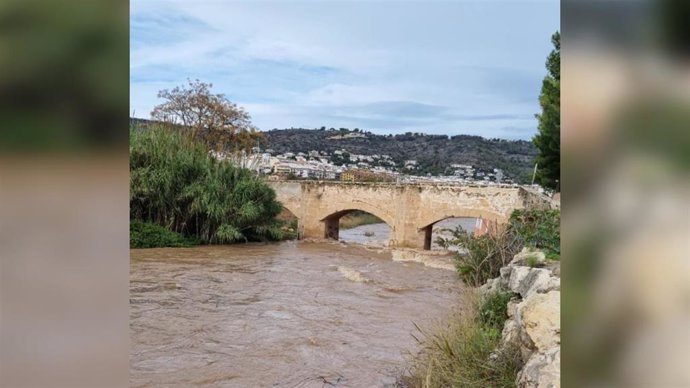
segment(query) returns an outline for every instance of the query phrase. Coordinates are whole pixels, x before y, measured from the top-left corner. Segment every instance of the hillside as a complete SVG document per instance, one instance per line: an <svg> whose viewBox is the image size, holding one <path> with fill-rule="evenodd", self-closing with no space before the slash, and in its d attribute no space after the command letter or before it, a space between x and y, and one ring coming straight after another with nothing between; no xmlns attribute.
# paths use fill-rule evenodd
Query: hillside
<svg viewBox="0 0 690 388"><path fill-rule="evenodd" d="M407 160L416 160L420 166L417 174L429 174L436 175L449 173L451 164L469 164L480 170L489 171L494 168L502 169L505 175L521 183L529 182L537 150L531 142L522 140L514 141L499 139L486 139L478 136L460 135L450 137L445 135L430 135L415 133L409 133L397 135L378 135L357 130L352 131L345 129L276 129L266 132L267 142L265 147L278 153L293 152L325 151L330 154L337 150L345 150L351 154L374 155L390 155L399 167Z"/></svg>
<svg viewBox="0 0 690 388"><path fill-rule="evenodd" d="M538 151L531 141L518 140L488 139L477 136L463 135L450 136L444 135L430 135L418 133L410 133L395 135L378 135L356 129L322 129L305 129L301 128L275 129L265 132L267 142L261 148L273 150L273 154L323 151L333 156L334 151L344 150L351 154L372 155L389 155L400 170L406 160L416 160L419 164L419 169L408 173L423 175L429 174L440 175L453 173L450 164L461 164L472 165L479 171L490 171L494 168L502 169L506 178L510 178L519 183L530 183L534 160ZM149 120L130 118L131 125L143 128L155 122ZM341 161L336 157L331 157L332 161L338 165Z"/></svg>

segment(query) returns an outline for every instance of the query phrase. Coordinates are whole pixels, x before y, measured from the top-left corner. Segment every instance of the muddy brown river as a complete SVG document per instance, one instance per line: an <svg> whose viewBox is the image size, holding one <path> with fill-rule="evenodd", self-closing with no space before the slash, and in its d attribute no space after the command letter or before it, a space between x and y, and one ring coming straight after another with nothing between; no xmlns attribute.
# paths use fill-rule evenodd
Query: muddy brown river
<svg viewBox="0 0 690 388"><path fill-rule="evenodd" d="M130 319L131 338L130 381L132 387L392 387L407 365L409 354L417 351L415 323L426 328L448 315L452 310L462 286L453 271L428 267L414 262L394 262L386 252L335 243L286 242L281 244L217 246L131 250Z"/></svg>

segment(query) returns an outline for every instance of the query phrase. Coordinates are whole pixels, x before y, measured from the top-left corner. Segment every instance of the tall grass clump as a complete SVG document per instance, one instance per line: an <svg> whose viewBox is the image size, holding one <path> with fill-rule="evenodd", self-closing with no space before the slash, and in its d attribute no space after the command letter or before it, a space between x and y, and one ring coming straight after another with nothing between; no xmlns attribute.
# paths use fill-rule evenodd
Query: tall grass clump
<svg viewBox="0 0 690 388"><path fill-rule="evenodd" d="M450 231L453 235L449 238L438 238L437 243L443 247L457 246L463 248L455 255L455 262L458 273L461 279L471 286L480 286L488 280L499 276L501 267L506 266L519 251L525 246L533 247L544 250L549 259L558 259L560 254L560 210L514 210L506 225L492 225L487 233L477 236L467 232L460 227Z"/></svg>
<svg viewBox="0 0 690 388"><path fill-rule="evenodd" d="M195 239L203 243L231 243L245 241L281 240L284 236L282 223L275 218L283 207L276 199L275 192L248 169L240 168L227 161L218 160L210 155L208 146L181 132L160 127L150 127L145 130L130 128L130 219L159 225L178 234Z"/></svg>
<svg viewBox="0 0 690 388"><path fill-rule="evenodd" d="M500 345L503 322L489 317L498 317L493 315L482 315L487 311L497 311L501 314L505 309L505 305L501 305L506 299L502 296L493 296L490 302L482 300L474 301L466 309L449 319L446 325L436 328L431 332L427 332L418 327L421 336L418 340L422 345L422 350L419 356L413 360L409 375L402 378L404 385L415 388L445 388L449 387L468 388L503 387L514 387L517 375L522 365L518 350Z"/></svg>

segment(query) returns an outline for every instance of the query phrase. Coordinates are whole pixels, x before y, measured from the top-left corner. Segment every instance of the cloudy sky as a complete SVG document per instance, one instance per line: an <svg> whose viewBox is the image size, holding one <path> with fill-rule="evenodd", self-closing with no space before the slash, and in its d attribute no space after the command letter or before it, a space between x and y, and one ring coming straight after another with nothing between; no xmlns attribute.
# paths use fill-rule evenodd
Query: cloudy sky
<svg viewBox="0 0 690 388"><path fill-rule="evenodd" d="M347 1L283 1L139 0L131 2L131 42L130 109L135 117L148 118L153 106L160 102L156 97L158 90L184 84L189 77L212 83L215 91L246 108L260 129L299 127L361 128L377 133L421 132L443 134L472 134L490 137L530 139L536 132L535 113L539 112L538 98L546 57L552 48L549 36L559 28L559 0L523 1Z"/></svg>

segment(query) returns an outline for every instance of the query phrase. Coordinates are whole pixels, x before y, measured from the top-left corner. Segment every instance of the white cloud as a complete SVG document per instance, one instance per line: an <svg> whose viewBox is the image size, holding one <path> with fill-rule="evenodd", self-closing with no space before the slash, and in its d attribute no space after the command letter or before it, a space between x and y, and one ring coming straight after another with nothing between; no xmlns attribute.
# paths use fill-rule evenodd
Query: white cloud
<svg viewBox="0 0 690 388"><path fill-rule="evenodd" d="M527 2L348 2L258 2L169 0L165 1L138 1L131 4L132 17L138 18L138 28L146 28L146 19L158 21L145 30L148 38L157 27L164 39L141 40L131 54L132 81L131 108L147 114L155 104L157 89L182 84L188 76L214 83L216 89L247 108L260 128L343 126L394 132L413 130L450 134L471 133L489 137L500 136L530 138L537 128L533 116L539 109L537 100L546 56L550 50L550 35L559 28L559 7L557 1ZM443 111L422 108L425 106L445 107ZM160 20L178 20L168 27Z"/></svg>

